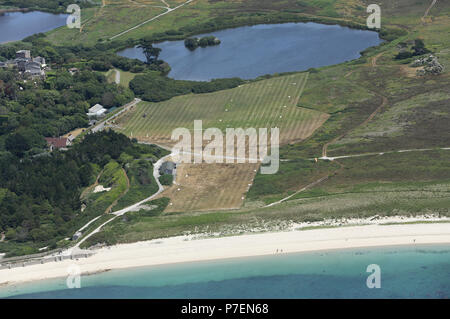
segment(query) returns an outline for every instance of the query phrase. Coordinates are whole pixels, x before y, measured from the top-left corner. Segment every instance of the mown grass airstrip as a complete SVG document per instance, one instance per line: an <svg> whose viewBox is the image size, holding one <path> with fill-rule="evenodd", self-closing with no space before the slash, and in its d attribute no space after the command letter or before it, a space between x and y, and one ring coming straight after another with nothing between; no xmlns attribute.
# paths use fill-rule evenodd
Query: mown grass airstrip
<svg viewBox="0 0 450 319"><path fill-rule="evenodd" d="M308 73L302 73L259 81L243 85L237 88L206 94L180 96L161 103L152 103L142 102L133 111L122 118L118 123L121 132L141 140L169 145L175 144L170 140L173 129L181 127L193 130L194 120L203 120L203 129L214 127L218 128L225 132L226 128L280 128L280 143L284 144L305 139L326 121L328 115L318 111L299 107L297 105L307 79Z"/></svg>

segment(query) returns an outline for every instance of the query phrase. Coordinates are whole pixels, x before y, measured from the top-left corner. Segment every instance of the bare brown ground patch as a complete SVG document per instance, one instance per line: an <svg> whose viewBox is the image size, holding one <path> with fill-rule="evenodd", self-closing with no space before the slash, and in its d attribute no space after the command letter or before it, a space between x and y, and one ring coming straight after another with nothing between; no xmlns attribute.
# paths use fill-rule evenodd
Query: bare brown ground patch
<svg viewBox="0 0 450 319"><path fill-rule="evenodd" d="M259 164L209 164L203 163L201 164L182 164L178 166L177 171L176 183L163 192L159 197L170 197L171 201L165 212L177 212L198 211L217 210L236 209L241 207L247 192L259 167Z"/></svg>
<svg viewBox="0 0 450 319"><path fill-rule="evenodd" d="M75 138L87 129L85 128L80 128L76 129L62 136L65 138L67 138L71 135Z"/></svg>
<svg viewBox="0 0 450 319"><path fill-rule="evenodd" d="M424 68L422 67L417 67L415 68L404 65L401 65L400 68L402 74L407 77L412 78L417 78L417 71Z"/></svg>

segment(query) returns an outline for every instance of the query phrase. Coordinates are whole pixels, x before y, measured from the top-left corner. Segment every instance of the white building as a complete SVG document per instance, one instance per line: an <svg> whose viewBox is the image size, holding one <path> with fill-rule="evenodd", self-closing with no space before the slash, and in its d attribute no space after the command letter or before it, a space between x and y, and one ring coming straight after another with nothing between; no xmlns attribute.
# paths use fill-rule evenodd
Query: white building
<svg viewBox="0 0 450 319"><path fill-rule="evenodd" d="M100 117L104 116L107 111L102 105L98 104L96 104L96 105L90 108L87 114L89 118L90 117Z"/></svg>

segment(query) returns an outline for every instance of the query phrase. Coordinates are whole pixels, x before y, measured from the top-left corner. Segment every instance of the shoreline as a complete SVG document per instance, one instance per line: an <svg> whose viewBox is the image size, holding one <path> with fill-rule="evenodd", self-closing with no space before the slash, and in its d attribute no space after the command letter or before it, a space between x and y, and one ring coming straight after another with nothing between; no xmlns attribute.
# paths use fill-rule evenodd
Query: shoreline
<svg viewBox="0 0 450 319"><path fill-rule="evenodd" d="M380 224L326 228L307 230L291 230L279 232L271 232L214 238L203 238L197 239L193 236L180 236L101 248L91 257L78 260L66 260L57 262L0 270L0 287L4 288L19 284L49 279L62 278L68 275L68 267L72 265L79 266L82 275L94 274L111 270L153 266L182 263L262 256L275 255L277 251L283 250L282 254L322 251L329 250L341 250L355 248L368 248L394 246L436 244L450 244L450 223L427 223L423 224L407 224L385 225Z"/></svg>
<svg viewBox="0 0 450 319"><path fill-rule="evenodd" d="M0 7L0 14L6 13L19 12L27 12L31 11L31 9L25 8L17 8L5 9L1 9Z"/></svg>

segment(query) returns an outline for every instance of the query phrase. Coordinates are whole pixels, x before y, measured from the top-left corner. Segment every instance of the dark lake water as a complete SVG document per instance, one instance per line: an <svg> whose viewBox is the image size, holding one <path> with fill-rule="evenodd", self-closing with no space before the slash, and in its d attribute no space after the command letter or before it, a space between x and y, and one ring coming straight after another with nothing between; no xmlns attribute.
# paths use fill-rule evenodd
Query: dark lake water
<svg viewBox="0 0 450 319"><path fill-rule="evenodd" d="M23 13L21 12L10 12L0 15L0 43L3 43L13 41L17 41L29 36L37 33L46 32L66 24L67 14L53 14L36 11Z"/></svg>
<svg viewBox="0 0 450 319"><path fill-rule="evenodd" d="M382 42L377 32L353 29L336 25L328 25L313 23L286 23L280 24L247 26L204 34L196 36L214 35L222 41L221 45L197 49L191 52L184 45L184 41L168 41L155 45L162 49L160 58L169 63L172 69L168 76L175 79L204 81L219 78L240 77L244 79L249 79L268 74L306 70L310 68L336 64L359 58L360 52L369 47L378 45ZM118 53L122 56L146 60L141 48L129 48Z"/></svg>

